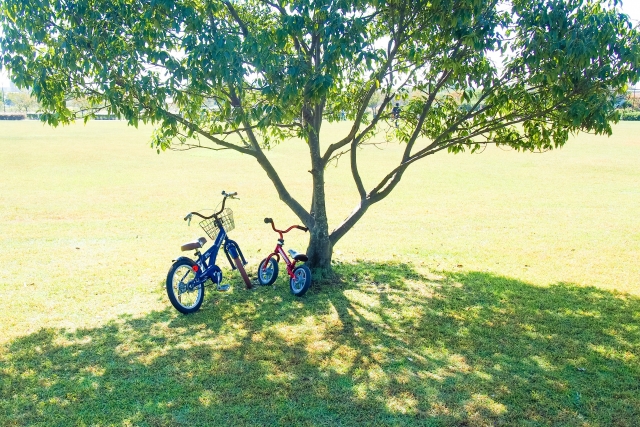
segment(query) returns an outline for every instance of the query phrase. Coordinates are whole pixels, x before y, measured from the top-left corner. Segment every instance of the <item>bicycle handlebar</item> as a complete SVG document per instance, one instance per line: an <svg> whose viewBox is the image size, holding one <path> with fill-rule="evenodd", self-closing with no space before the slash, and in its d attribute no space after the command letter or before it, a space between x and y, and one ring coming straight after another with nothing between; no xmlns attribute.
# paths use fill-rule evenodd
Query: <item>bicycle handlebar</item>
<svg viewBox="0 0 640 427"><path fill-rule="evenodd" d="M275 228L275 226L274 222L272 218L265 218L264 221L265 223L269 223L271 224L274 231L279 233L282 239L282 234L289 232L292 228L297 228L303 231L308 232L308 228L298 225L293 225L288 228L289 229L283 230L279 230Z"/></svg>
<svg viewBox="0 0 640 427"><path fill-rule="evenodd" d="M184 220L186 221L189 220L189 224L191 219L191 218L194 214L204 219L209 219L214 217L218 215L224 211L226 200L227 198L236 199L237 199L237 192L227 193L224 191L222 191L222 195L224 196L221 209L217 212L213 214L210 216L204 216L201 214L197 212L191 212L185 216Z"/></svg>

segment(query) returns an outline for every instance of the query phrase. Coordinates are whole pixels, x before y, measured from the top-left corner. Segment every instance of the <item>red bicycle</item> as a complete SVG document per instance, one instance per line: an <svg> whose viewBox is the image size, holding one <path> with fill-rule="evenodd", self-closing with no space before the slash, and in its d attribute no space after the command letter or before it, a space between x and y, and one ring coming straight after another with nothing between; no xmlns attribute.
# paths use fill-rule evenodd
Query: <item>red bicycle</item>
<svg viewBox="0 0 640 427"><path fill-rule="evenodd" d="M281 257L285 262L287 266L287 272L290 277L290 289L293 295L297 296L301 296L305 294L309 288L311 283L311 270L304 264L296 266L296 262L305 262L309 259L305 254L301 254L291 249L287 250L292 259L288 257L283 248L284 244L283 234L295 228L308 232L308 228L298 225L294 225L285 230L280 230L276 229L272 218L265 218L263 222L272 224L272 229L280 235L276 246L274 250L268 257L261 261L258 270L258 281L260 285L267 286L272 285L276 280L278 273L278 263Z"/></svg>

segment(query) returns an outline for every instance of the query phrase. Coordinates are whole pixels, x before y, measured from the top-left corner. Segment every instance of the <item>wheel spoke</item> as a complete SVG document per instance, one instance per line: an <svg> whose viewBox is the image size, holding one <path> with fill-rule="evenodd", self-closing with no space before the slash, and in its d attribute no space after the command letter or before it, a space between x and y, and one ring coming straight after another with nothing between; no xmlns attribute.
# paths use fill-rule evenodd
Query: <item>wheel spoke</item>
<svg viewBox="0 0 640 427"><path fill-rule="evenodd" d="M189 273L188 269L183 276L179 281L179 283L183 283L184 279L186 278Z"/></svg>
<svg viewBox="0 0 640 427"><path fill-rule="evenodd" d="M297 272L296 270L294 284L296 290L300 290L301 289L303 284L304 284L304 271L302 270L298 270Z"/></svg>
<svg viewBox="0 0 640 427"><path fill-rule="evenodd" d="M192 269L187 266L183 266L178 269L174 275L174 279L179 279L174 287L176 296L178 303L187 308L190 308L194 306L198 300L200 289L199 285L193 289L189 289L193 284L195 277ZM184 272L179 270L184 269Z"/></svg>
<svg viewBox="0 0 640 427"><path fill-rule="evenodd" d="M273 267L269 266L261 270L263 280L266 281L267 281L272 278L273 272Z"/></svg>
<svg viewBox="0 0 640 427"><path fill-rule="evenodd" d="M167 290L171 301L175 308L179 311L186 314L197 310L202 302L204 295L204 289L199 279L198 275L193 269L194 264L191 260L177 261L167 279Z"/></svg>
<svg viewBox="0 0 640 427"><path fill-rule="evenodd" d="M290 280L290 285L291 291L294 295L299 296L304 295L307 291L310 285L311 273L306 265L301 265L294 270L293 275Z"/></svg>

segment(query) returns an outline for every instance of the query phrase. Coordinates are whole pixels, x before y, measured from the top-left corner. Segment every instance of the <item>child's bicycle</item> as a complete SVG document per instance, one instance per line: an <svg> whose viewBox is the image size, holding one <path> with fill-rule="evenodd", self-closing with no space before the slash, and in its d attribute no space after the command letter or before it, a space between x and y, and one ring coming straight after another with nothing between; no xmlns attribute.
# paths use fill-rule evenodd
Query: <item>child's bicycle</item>
<svg viewBox="0 0 640 427"><path fill-rule="evenodd" d="M276 246L274 250L268 257L261 261L258 270L258 280L259 284L265 286L272 285L276 280L278 273L278 263L281 256L287 265L287 272L290 277L290 289L293 295L297 296L301 296L305 294L309 288L311 283L311 270L304 264L296 267L296 262L306 262L309 258L304 254L300 254L291 249L288 251L293 261L293 263L284 251L283 247L284 243L283 234L289 232L292 228L297 228L306 232L308 228L298 225L294 225L283 231L276 229L272 218L265 218L263 222L272 224L273 230L279 233L279 238Z"/></svg>
<svg viewBox="0 0 640 427"><path fill-rule="evenodd" d="M202 254L200 250L206 242L206 238L202 237L181 246L182 251L195 250L196 259L195 261L188 257L181 257L175 260L168 273L166 284L168 296L173 306L180 312L185 314L192 313L198 310L203 302L205 284L209 281L216 285L218 291L227 291L230 285L222 285L222 271L215 263L220 248L222 247L233 270L238 269L248 289L252 287L244 268L247 263L237 243L227 237L227 233L234 228L233 214L230 208L225 209L226 198L234 199L237 193L227 193L223 191L223 195L222 208L211 216L205 216L197 212L191 212L183 219L190 222L193 215L199 216L203 219L199 224L213 241L213 245Z"/></svg>

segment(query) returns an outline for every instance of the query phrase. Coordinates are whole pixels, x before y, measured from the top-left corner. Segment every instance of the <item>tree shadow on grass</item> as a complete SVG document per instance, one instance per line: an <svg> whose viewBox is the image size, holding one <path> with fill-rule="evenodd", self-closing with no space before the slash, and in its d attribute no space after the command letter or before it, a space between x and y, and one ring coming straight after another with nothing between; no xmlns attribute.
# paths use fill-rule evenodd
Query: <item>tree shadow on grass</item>
<svg viewBox="0 0 640 427"><path fill-rule="evenodd" d="M565 283L543 288L512 279L478 272L423 275L407 264L361 263L336 266L341 281L315 288L302 300L291 297L283 286L208 298L200 313L185 317L168 308L139 318L122 317L99 328L73 331L49 328L14 340L0 350L0 425L378 425L634 425L640 417L639 363L640 347L640 299Z"/></svg>

